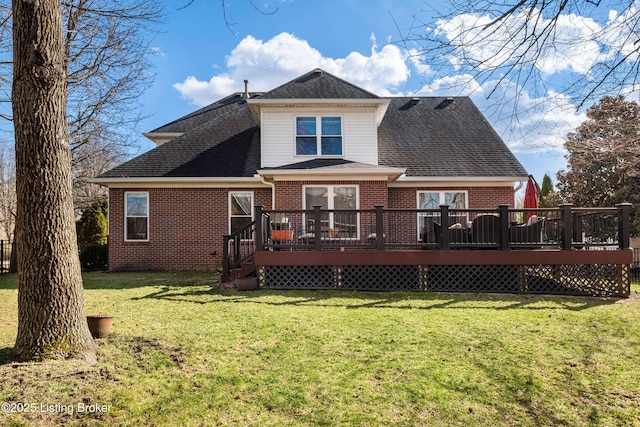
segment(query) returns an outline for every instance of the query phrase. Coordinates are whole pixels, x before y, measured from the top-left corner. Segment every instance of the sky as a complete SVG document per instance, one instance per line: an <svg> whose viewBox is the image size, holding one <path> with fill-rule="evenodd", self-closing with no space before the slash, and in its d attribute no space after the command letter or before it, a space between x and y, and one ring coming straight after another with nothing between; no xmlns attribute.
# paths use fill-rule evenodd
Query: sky
<svg viewBox="0 0 640 427"><path fill-rule="evenodd" d="M409 28L434 16L434 2L419 0L328 0L321 1L295 0L227 0L225 11L218 1L196 0L186 8L180 8L187 0L167 2L167 22L155 36L152 42L156 79L142 100L146 117L139 125L140 133L147 132L230 94L244 90L243 80L249 80L249 91L267 91L318 67L381 96L470 96L526 169L541 183L544 173L555 179L556 172L567 167L562 145L567 134L586 119L584 108L579 111L568 95L553 89L554 83L570 76L588 78L589 65L603 53L588 42L589 38L618 17L618 13L600 8L601 16L596 19L572 15L563 16L559 26L559 34L569 40L586 39L581 46L541 57L537 66L544 92L505 79L498 87L494 81L480 82L459 70L454 57L448 60L449 66L435 68L428 58L420 54L416 44L401 42ZM435 30L449 35L476 16L460 15L439 23ZM486 45L476 55L481 59L499 59L497 46ZM138 154L153 148L153 143L140 135Z"/></svg>

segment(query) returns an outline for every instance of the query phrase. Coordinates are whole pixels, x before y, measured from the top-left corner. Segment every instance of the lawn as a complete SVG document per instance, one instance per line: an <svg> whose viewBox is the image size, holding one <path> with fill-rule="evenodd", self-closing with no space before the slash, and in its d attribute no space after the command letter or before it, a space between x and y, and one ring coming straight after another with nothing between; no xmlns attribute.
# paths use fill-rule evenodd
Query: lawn
<svg viewBox="0 0 640 427"><path fill-rule="evenodd" d="M640 288L634 285L631 299L616 299L488 294L338 292L334 291L242 292L219 288L217 277L204 273L85 274L86 312L112 312L116 319L110 337L97 340L99 361L94 367L73 361L21 364L6 361L17 329L17 279L13 276L0 277L0 402L10 402L15 410L25 403L32 413L0 413L0 425L157 425L203 426L218 425L291 426L342 425L372 426L401 425L460 426L479 425L516 426L564 425L640 426Z"/></svg>

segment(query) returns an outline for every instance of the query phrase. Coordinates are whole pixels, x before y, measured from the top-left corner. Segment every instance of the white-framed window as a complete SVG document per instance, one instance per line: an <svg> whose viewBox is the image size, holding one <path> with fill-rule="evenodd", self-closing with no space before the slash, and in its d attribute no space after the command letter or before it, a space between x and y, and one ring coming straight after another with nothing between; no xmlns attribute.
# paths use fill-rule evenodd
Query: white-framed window
<svg viewBox="0 0 640 427"><path fill-rule="evenodd" d="M309 185L303 187L303 209L310 210L316 206L320 206L322 210L335 210L322 219L321 231L325 232L330 231L332 237L339 237L346 238L351 237L356 238L359 234L358 230L359 220L356 210L359 209L359 189L357 185ZM315 227L311 222L314 218L307 217L306 222L310 232ZM338 212L343 209L347 212Z"/></svg>
<svg viewBox="0 0 640 427"><path fill-rule="evenodd" d="M125 192L125 237L125 241L149 241L149 192Z"/></svg>
<svg viewBox="0 0 640 427"><path fill-rule="evenodd" d="M296 155L303 156L342 156L343 152L342 123L342 118L338 116L304 116L302 117L296 117Z"/></svg>
<svg viewBox="0 0 640 427"><path fill-rule="evenodd" d="M234 191L229 193L229 229L231 234L249 224L253 221L253 216L254 196L253 192L247 191Z"/></svg>
<svg viewBox="0 0 640 427"><path fill-rule="evenodd" d="M417 190L417 209L439 209L441 204L448 205L450 209L467 209L468 205L468 191L450 190L437 191L435 190ZM419 212L417 220L418 239L432 243L435 242L433 232L433 221L441 223L439 212L430 213L426 212ZM450 217L449 222L453 221L462 223L465 222L462 226L466 226L467 214L459 214ZM445 224L447 227L453 224Z"/></svg>

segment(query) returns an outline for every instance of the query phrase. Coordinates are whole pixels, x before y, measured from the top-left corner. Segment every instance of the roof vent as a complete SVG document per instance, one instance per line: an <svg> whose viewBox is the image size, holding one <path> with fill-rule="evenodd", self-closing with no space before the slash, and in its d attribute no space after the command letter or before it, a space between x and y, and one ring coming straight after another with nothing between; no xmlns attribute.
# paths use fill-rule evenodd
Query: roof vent
<svg viewBox="0 0 640 427"><path fill-rule="evenodd" d="M453 97L447 97L436 106L435 109L444 109L448 107L453 104L454 104L455 100Z"/></svg>
<svg viewBox="0 0 640 427"><path fill-rule="evenodd" d="M420 102L420 98L416 97L413 97L411 101L414 105L419 103Z"/></svg>
<svg viewBox="0 0 640 427"><path fill-rule="evenodd" d="M318 68L317 68L313 70L313 74L318 75L319 75L323 74L323 70L322 70Z"/></svg>

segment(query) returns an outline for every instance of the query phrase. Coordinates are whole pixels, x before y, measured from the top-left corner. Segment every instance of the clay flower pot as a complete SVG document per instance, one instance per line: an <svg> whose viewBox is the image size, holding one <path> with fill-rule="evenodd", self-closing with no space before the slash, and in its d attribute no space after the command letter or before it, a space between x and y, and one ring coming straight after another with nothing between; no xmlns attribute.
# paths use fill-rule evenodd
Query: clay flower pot
<svg viewBox="0 0 640 427"><path fill-rule="evenodd" d="M89 328L93 338L103 338L108 336L109 332L114 320L114 315L108 314L98 314L96 315L87 315L87 320Z"/></svg>

